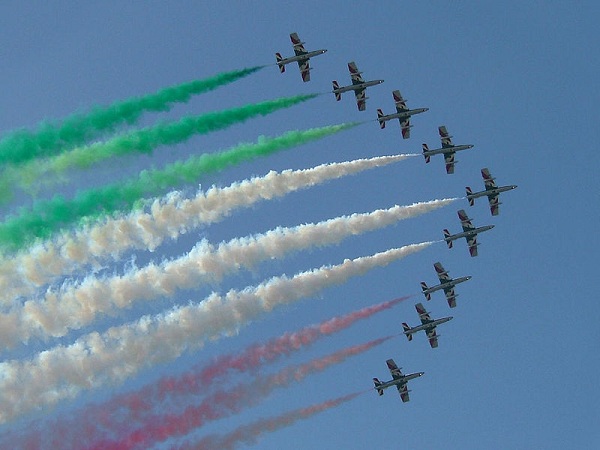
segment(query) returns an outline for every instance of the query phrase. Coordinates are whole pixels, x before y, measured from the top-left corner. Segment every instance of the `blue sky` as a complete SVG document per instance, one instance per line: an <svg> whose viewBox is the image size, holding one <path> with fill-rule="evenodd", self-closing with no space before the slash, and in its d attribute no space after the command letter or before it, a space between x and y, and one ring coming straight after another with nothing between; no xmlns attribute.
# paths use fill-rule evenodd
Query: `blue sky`
<svg viewBox="0 0 600 450"><path fill-rule="evenodd" d="M91 392L35 416L55 418L77 406L135 388L166 374L178 374L199 361L362 307L419 291L419 281L436 282L432 264L440 260L452 276L473 275L471 282L459 286L458 308L450 311L439 292L425 305L435 317L453 314L454 320L440 327L440 348L430 349L422 333L409 343L402 336L292 387L278 391L259 406L201 429L194 436L226 431L257 419L371 387L371 377L389 378L384 360L392 358L407 371L425 371L425 375L411 383L411 402L404 405L391 389L381 399L373 391L337 408L265 436L256 445L262 449L293 448L596 448L599 444L597 382L600 309L595 289L599 193L595 180L600 161L595 149L599 69L597 19L600 8L593 2L414 2L382 1L361 9L340 1L325 2L307 1L286 4L268 1L240 6L235 1L201 2L4 3L0 8L2 52L0 129L3 133L89 108L228 70L275 62L274 53L292 54L288 33L297 31L308 49L328 48L327 53L312 60L311 83L303 83L295 66L280 74L275 66L174 108L169 114L146 114L143 124L295 94L329 91L332 79L348 84L347 61L355 60L367 79L386 79L384 84L368 89L367 111L359 112L348 94L338 104L331 93L293 108L155 152L151 157L131 157L102 164L95 170L74 176L75 182L61 189L68 194L80 187L97 185L200 152L209 152L285 131L375 118L377 108L393 112L392 90L400 88L410 107L430 107L427 113L414 117L411 140L402 140L398 125L391 123L382 131L374 121L316 143L300 147L199 180L202 186L223 185L271 170L312 167L319 164L387 154L420 152L422 142L438 147L437 126L445 124L457 143L473 143L476 148L459 154L455 175L446 175L439 155L426 166L421 157L333 182L235 213L230 219L184 237L154 253L136 252L136 264L184 254L202 237L214 243L267 230L425 200L464 195L465 186L482 189L480 169L487 166L500 184L518 184L518 190L503 195L500 216L491 217L484 200L469 208L466 200L399 225L348 239L339 245L295 254L228 277L222 284L184 293L97 324L99 330L219 291L253 285L269 277L297 272L415 242L441 239L443 227L458 232L457 209L465 208L476 225L495 224L495 229L480 236L479 257L470 258L464 241L449 250L441 242L416 255L276 311L241 330L239 336L214 342L173 362L148 370L119 387ZM419 294L386 313L382 313L285 360L268 371L401 331L401 322L417 323L414 304L425 299ZM106 269L120 273L127 262ZM6 431L21 423L3 425L0 431ZM30 201L24 196L12 208Z"/></svg>

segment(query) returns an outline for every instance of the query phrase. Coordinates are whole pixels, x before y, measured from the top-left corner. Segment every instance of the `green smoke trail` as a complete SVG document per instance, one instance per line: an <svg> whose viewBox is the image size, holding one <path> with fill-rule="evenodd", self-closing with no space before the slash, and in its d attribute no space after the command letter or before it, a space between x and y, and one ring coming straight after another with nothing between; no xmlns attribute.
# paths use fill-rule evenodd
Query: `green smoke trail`
<svg viewBox="0 0 600 450"><path fill-rule="evenodd" d="M65 149L80 145L104 132L112 131L117 125L127 123L132 124L146 111L164 111L169 109L173 103L182 102L187 102L191 96L212 90L247 76L263 68L263 65L249 68L222 73L212 77L185 83L163 89L153 94L132 98L103 107L94 107L90 112L73 114L60 123L42 123L36 131L20 130L11 133L0 140L0 165L7 164L18 164L35 158L52 156L59 153Z"/></svg>
<svg viewBox="0 0 600 450"><path fill-rule="evenodd" d="M271 138L260 137L257 143L243 143L222 152L194 156L185 161L169 164L165 168L142 171L136 179L78 192L73 199L68 200L58 195L50 200L36 201L30 210L22 208L20 214L9 218L0 224L0 248L6 251L15 251L39 238L47 238L60 229L72 225L85 218L93 218L132 208L135 203L147 196L157 195L169 188L173 188L186 183L197 182L202 175L218 171L234 165L325 137L355 126L360 123L349 123L300 131L290 131L282 135Z"/></svg>
<svg viewBox="0 0 600 450"><path fill-rule="evenodd" d="M14 186L18 185L25 189L33 183L44 181L49 181L44 175L49 172L60 174L71 168L83 169L112 156L121 156L133 153L151 153L157 146L178 144L194 135L204 134L226 128L232 125L259 115L267 115L280 109L287 108L316 97L319 94L309 94L290 97L286 97L197 116L187 116L176 122L160 124L118 136L105 142L71 150L44 161L34 160L23 166L8 168L4 171L3 178L10 181L9 185Z"/></svg>

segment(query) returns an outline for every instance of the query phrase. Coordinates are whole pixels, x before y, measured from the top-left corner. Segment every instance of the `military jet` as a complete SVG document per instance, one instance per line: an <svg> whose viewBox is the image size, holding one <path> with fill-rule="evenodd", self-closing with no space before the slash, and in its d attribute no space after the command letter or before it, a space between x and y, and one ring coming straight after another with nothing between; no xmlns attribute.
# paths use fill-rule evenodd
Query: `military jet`
<svg viewBox="0 0 600 450"><path fill-rule="evenodd" d="M407 387L407 382L424 374L424 372L420 372L404 375L395 363L393 359L388 359L386 362L392 376L392 380L386 382L382 382L377 378L372 378L375 385L374 389L376 389L379 395L383 395L385 389L392 386L396 386L403 402L409 402L409 391Z"/></svg>
<svg viewBox="0 0 600 450"><path fill-rule="evenodd" d="M348 63L348 67L353 85L344 86L340 87L337 81L333 81L333 92L337 101L341 101L342 93L350 91L354 91L356 98L357 106L359 111L364 111L366 108L366 100L367 98L365 92L366 88L372 86L383 83L385 80L377 80L365 81L363 78L354 61Z"/></svg>
<svg viewBox="0 0 600 450"><path fill-rule="evenodd" d="M447 229L443 230L444 234L444 238L449 248L452 248L452 241L459 239L464 237L467 241L471 257L474 257L478 255L477 248L478 244L476 239L477 234L494 228L494 225L489 225L477 228L473 226L470 219L464 210L458 210L458 216L461 221L463 232L451 235Z"/></svg>
<svg viewBox="0 0 600 450"><path fill-rule="evenodd" d="M456 299L457 295L454 291L454 286L460 283L470 280L472 276L465 276L454 279L449 276L447 271L443 267L440 262L436 262L434 266L441 284L429 287L424 281L420 283L424 295L428 301L431 299L431 293L443 289L447 299L450 308L456 307Z"/></svg>
<svg viewBox="0 0 600 450"><path fill-rule="evenodd" d="M508 191L518 187L515 185L510 185L498 187L495 182L495 178L491 176L488 168L483 168L481 171L485 186L485 190L479 192L473 193L470 187L466 187L466 192L469 203L472 207L474 204L474 200L479 197L486 196L488 197L491 213L494 216L499 214L499 207L500 203L498 198L500 193Z"/></svg>
<svg viewBox="0 0 600 450"><path fill-rule="evenodd" d="M430 163L430 157L439 154L443 154L446 165L446 171L449 175L454 173L454 166L457 161L455 161L454 156L457 151L469 149L474 146L470 144L460 145L452 145L452 136L449 135L445 126L439 126L438 129L441 140L442 147L438 149L430 150L427 144L423 143L422 146L423 154L426 163Z"/></svg>
<svg viewBox="0 0 600 450"><path fill-rule="evenodd" d="M424 329L428 338L431 347L434 348L438 347L438 336L435 330L437 326L453 319L452 316L432 320L427 312L421 303L417 303L415 307L422 324L415 327L411 327L406 323L402 323L404 333L407 337L409 341L412 341L413 334Z"/></svg>
<svg viewBox="0 0 600 450"><path fill-rule="evenodd" d="M280 53L276 53L276 59L281 73L285 73L285 65L294 62L298 63L303 81L306 82L310 81L310 73L309 58L325 53L328 50L324 49L308 52L304 49L304 43L299 38L297 33L291 33L290 37L295 54L293 57L283 58Z"/></svg>
<svg viewBox="0 0 600 450"><path fill-rule="evenodd" d="M399 119L403 138L406 139L410 138L410 116L428 111L429 108L408 109L406 105L406 100L402 98L401 94L399 90L393 91L393 96L397 112L394 114L384 115L381 109L378 109L378 119L381 129L385 128L385 122L394 119Z"/></svg>

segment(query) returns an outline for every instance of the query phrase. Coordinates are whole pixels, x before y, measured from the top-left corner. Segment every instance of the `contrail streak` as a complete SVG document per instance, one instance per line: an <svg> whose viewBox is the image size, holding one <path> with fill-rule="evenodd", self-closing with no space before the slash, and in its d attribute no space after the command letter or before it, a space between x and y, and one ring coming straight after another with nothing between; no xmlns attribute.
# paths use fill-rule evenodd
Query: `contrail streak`
<svg viewBox="0 0 600 450"><path fill-rule="evenodd" d="M108 430L119 430L127 423L130 428L150 416L166 399L171 404L179 401L178 397L189 398L190 395L199 395L208 393L215 382L223 383L231 373L254 373L262 367L294 352L304 349L320 339L346 329L358 321L367 319L375 314L390 309L409 297L403 297L369 306L344 315L337 316L317 324L311 325L294 332L289 332L260 344L255 344L238 353L233 353L219 356L207 365L196 367L185 373L174 376L167 376L136 391L118 395L104 403L87 406L73 413L72 418L67 419L64 415L58 420L40 425L39 421L28 427L26 432L3 437L3 442L11 442L15 447L38 448L43 440L49 448L60 447L64 448L75 447L83 441L94 442L101 440ZM85 430L85 437L73 432L73 430ZM49 429L57 439L48 441Z"/></svg>
<svg viewBox="0 0 600 450"><path fill-rule="evenodd" d="M237 428L229 433L220 436L215 434L209 435L196 442L189 441L177 447L180 450L204 449L205 450L232 450L240 444L250 445L255 444L258 438L267 433L273 432L292 425L298 421L310 418L316 414L329 410L348 402L365 393L364 391L350 394L307 407L301 408L270 418L260 419L250 424L241 426Z"/></svg>
<svg viewBox="0 0 600 450"><path fill-rule="evenodd" d="M115 137L105 142L101 142L67 151L48 159L31 161L27 164L5 170L3 177L6 189L12 189L16 186L20 186L25 189L33 184L60 182L60 178L48 178L48 173L59 175L70 169L84 169L111 157L122 156L139 153L150 154L159 146L179 144L195 135L201 135L220 130L260 115L265 116L281 109L288 108L316 97L317 93L276 99L196 116L185 117L176 122L159 124Z"/></svg>
<svg viewBox="0 0 600 450"><path fill-rule="evenodd" d="M204 240L198 244L186 255L159 265L151 264L144 267L131 269L128 273L106 277L87 276L80 284L66 284L59 290L50 288L40 300L28 300L22 305L13 307L10 312L0 315L0 350L10 348L19 342L26 342L32 337L59 337L89 324L100 314L112 315L116 309L129 308L138 300L151 300L174 295L179 289L194 289L203 284L220 282L225 276L242 268L251 268L262 261L282 258L291 252L318 246L337 244L346 238L394 224L401 220L412 218L450 204L456 199L443 199L377 210L370 213L356 214L289 228L279 227L262 234L236 239L213 246Z"/></svg>
<svg viewBox="0 0 600 450"><path fill-rule="evenodd" d="M119 211L131 209L133 204L147 196L156 195L170 187L198 181L198 178L205 174L218 171L239 163L268 155L325 137L358 125L358 122L297 131L290 131L279 136L271 138L260 137L257 143L244 143L218 153L193 156L184 162L171 163L162 169L144 170L134 179L78 192L71 200L58 195L50 200L36 201L30 209L23 208L18 215L10 217L0 224L0 249L11 252L33 243L36 238L47 239L61 229L71 226L83 218L94 219Z"/></svg>
<svg viewBox="0 0 600 450"><path fill-rule="evenodd" d="M166 414L158 414L146 420L143 426L114 441L105 440L92 445L91 449L106 450L128 450L134 448L146 448L150 445L170 438L182 436L214 420L229 416L256 404L276 389L286 387L295 382L300 382L309 375L320 372L334 365L342 362L349 357L357 355L369 350L394 337L389 336L358 345L352 346L324 357L315 359L306 363L285 368L277 373L269 376L259 376L252 383L239 384L228 389L215 392L207 397L197 405L191 405L185 408L182 413Z"/></svg>
<svg viewBox="0 0 600 450"><path fill-rule="evenodd" d="M75 397L81 390L119 383L150 366L172 360L180 356L183 352L199 348L208 340L215 340L224 336L237 334L242 327L279 306L292 303L302 298L309 297L326 288L343 283L352 277L360 276L377 267L384 267L393 262L429 247L434 242L423 242L389 250L368 256L345 260L342 264L323 267L300 273L290 278L285 276L275 277L257 286L240 290L230 290L225 296L214 293L201 302L176 307L157 316L144 316L135 322L112 328L101 334L96 332L83 336L68 346L58 346L42 352L27 360L0 362L0 424L36 408L54 404L63 399Z"/></svg>
<svg viewBox="0 0 600 450"><path fill-rule="evenodd" d="M129 249L147 249L153 251L168 239L174 239L200 227L222 221L239 208L252 206L260 201L281 197L298 190L308 188L335 179L398 162L415 155L392 155L335 163L323 164L313 168L298 170L271 171L266 175L234 183L224 188L214 186L190 199L184 198L181 192L175 191L159 199L154 200L147 211L134 211L114 217L103 218L100 222L84 226L72 231L62 233L53 240L40 243L0 261L0 290L3 294L0 303L9 306L17 296L31 295L38 288L58 278L83 271L88 265L100 265L107 259L117 260Z"/></svg>
<svg viewBox="0 0 600 450"><path fill-rule="evenodd" d="M169 87L148 95L132 98L103 107L94 107L90 112L73 114L65 119L60 123L42 123L36 131L20 130L11 133L0 140L0 165L22 163L35 158L52 156L61 152L66 148L80 145L104 132L112 132L116 126L124 123L133 124L145 111L164 111L169 109L173 103L188 101L192 95L203 93L233 82L260 70L265 66L256 66L249 68L222 73L212 77L193 81Z"/></svg>

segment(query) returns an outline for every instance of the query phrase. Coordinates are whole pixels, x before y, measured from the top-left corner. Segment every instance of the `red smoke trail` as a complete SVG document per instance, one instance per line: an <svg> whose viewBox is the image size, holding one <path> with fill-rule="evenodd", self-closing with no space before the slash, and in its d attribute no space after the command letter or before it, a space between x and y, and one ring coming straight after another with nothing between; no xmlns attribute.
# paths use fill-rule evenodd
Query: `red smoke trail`
<svg viewBox="0 0 600 450"><path fill-rule="evenodd" d="M251 445L256 443L258 437L268 432L273 432L285 427L292 426L296 421L307 419L316 414L334 408L355 398L365 393L365 391L350 394L307 407L294 410L275 417L260 420L250 424L242 426L227 434L222 436L214 435L210 435L193 444L187 443L179 447L180 450L197 449L206 449L229 450L234 449L237 444L242 443Z"/></svg>
<svg viewBox="0 0 600 450"><path fill-rule="evenodd" d="M337 316L318 324L308 326L298 331L286 333L263 344L257 344L249 347L240 353L220 356L204 368L197 367L182 375L166 377L135 392L118 395L104 403L89 406L75 414L74 418L37 426L26 435L12 436L0 439L0 448L5 443L25 442L36 448L36 443L44 442L49 444L49 448L58 447L65 449L80 448L83 442L94 442L102 439L102 436L113 434L121 435L126 432L127 427L138 424L166 399L173 400L176 395L184 396L183 402L187 400L187 396L201 393L210 387L217 378L222 381L223 377L233 372L255 371L262 365L276 360L313 343L318 339L346 329L358 321L391 308L409 297L407 296L373 305L341 316Z"/></svg>
<svg viewBox="0 0 600 450"><path fill-rule="evenodd" d="M110 449L123 450L137 448L146 448L154 443L161 442L173 437L182 436L212 420L216 420L236 413L246 407L253 406L277 388L285 387L294 382L298 382L311 374L322 371L331 366L342 362L347 358L364 352L390 339L395 336L389 336L344 349L327 356L313 360L307 363L286 368L273 375L256 378L253 382L245 384L239 384L226 390L220 390L206 397L200 404L187 407L182 413L158 414L148 418L142 427L130 433L125 437L116 442L106 440L96 444L91 448L106 450Z"/></svg>

